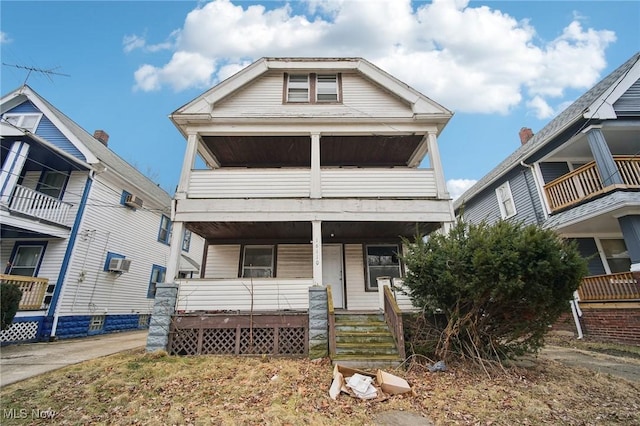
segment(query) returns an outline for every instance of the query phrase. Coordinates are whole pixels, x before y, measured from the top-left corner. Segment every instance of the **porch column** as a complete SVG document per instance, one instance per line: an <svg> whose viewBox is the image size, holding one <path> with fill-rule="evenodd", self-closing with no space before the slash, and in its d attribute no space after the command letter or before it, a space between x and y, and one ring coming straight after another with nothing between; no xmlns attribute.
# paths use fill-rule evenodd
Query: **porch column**
<svg viewBox="0 0 640 426"><path fill-rule="evenodd" d="M178 274L179 270L180 259L182 248L182 239L184 228L183 222L173 222L171 225L171 233L169 255L167 262L167 268L165 276L166 282L173 283Z"/></svg>
<svg viewBox="0 0 640 426"><path fill-rule="evenodd" d="M196 133L189 133L187 141L187 145L184 158L179 182L176 190L175 199L185 199L188 191L191 172L195 164L195 160L197 151L198 137Z"/></svg>
<svg viewBox="0 0 640 426"><path fill-rule="evenodd" d="M158 283L156 289L156 295L152 315L150 322L146 348L147 353L159 350L168 350L168 341L171 322L171 318L175 312L175 306L177 298L178 286L172 283Z"/></svg>
<svg viewBox="0 0 640 426"><path fill-rule="evenodd" d="M323 269L322 262L322 242L321 225L321 221L315 219L312 223L312 233L313 255L313 286L323 286L323 280L322 273Z"/></svg>
<svg viewBox="0 0 640 426"><path fill-rule="evenodd" d="M431 168L433 169L436 181L438 199L446 199L450 198L446 185L438 147L436 133L434 132L428 132L428 154Z"/></svg>
<svg viewBox="0 0 640 426"><path fill-rule="evenodd" d="M601 130L601 126L591 126L582 132L586 134L586 136L597 167L602 179L603 186L605 187L616 184L623 184L623 182L615 162L604 137Z"/></svg>
<svg viewBox="0 0 640 426"><path fill-rule="evenodd" d="M321 198L321 185L320 140L320 133L312 133L311 136L311 168L310 191L310 198Z"/></svg>
<svg viewBox="0 0 640 426"><path fill-rule="evenodd" d="M0 173L0 202L8 205L9 201L27 158L30 146L25 142L17 141L12 144L10 151L8 153Z"/></svg>
<svg viewBox="0 0 640 426"><path fill-rule="evenodd" d="M618 220L623 236L626 245L631 259L631 272L633 272L637 280L640 279L640 215L626 215L628 216L619 217Z"/></svg>

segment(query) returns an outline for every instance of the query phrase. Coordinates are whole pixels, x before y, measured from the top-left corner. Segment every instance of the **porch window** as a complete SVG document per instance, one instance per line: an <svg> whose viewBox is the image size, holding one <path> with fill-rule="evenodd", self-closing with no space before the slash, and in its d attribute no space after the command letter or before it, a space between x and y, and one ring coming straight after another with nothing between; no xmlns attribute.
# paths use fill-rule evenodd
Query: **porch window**
<svg viewBox="0 0 640 426"><path fill-rule="evenodd" d="M502 219L506 219L511 217L515 215L516 213L515 205L509 183L508 181L496 189L496 193L501 214Z"/></svg>
<svg viewBox="0 0 640 426"><path fill-rule="evenodd" d="M190 248L191 239L192 235L191 231L185 229L183 234L182 249L184 251L188 252Z"/></svg>
<svg viewBox="0 0 640 426"><path fill-rule="evenodd" d="M158 235L158 241L165 244L169 244L170 240L171 220L166 216L162 214L161 219L160 227Z"/></svg>
<svg viewBox="0 0 640 426"><path fill-rule="evenodd" d="M309 102L309 76L305 74L291 74L288 76L287 89L287 102Z"/></svg>
<svg viewBox="0 0 640 426"><path fill-rule="evenodd" d="M3 116L4 121L15 126L31 132L31 133L35 133L40 120L43 115L39 113L19 114L13 113L8 113Z"/></svg>
<svg viewBox="0 0 640 426"><path fill-rule="evenodd" d="M316 100L319 102L338 102L338 81L336 73L331 75L317 75L316 92Z"/></svg>
<svg viewBox="0 0 640 426"><path fill-rule="evenodd" d="M69 177L67 173L56 171L46 171L42 174L36 190L41 193L45 194L57 199L61 199L65 187Z"/></svg>
<svg viewBox="0 0 640 426"><path fill-rule="evenodd" d="M631 262L630 256L625 243L623 239L600 239L600 243L602 248L611 273L630 272Z"/></svg>
<svg viewBox="0 0 640 426"><path fill-rule="evenodd" d="M274 253L274 246L244 246L242 277L257 277L255 278L273 277Z"/></svg>
<svg viewBox="0 0 640 426"><path fill-rule="evenodd" d="M366 245L366 252L367 276L366 291L378 291L377 278L385 276L393 278L401 278L400 261L398 257L399 249L398 245Z"/></svg>
<svg viewBox="0 0 640 426"><path fill-rule="evenodd" d="M158 283L162 283L165 281L166 269L165 267L153 264L152 266L152 270L150 278L150 281L148 289L147 298L155 298L156 292L156 288Z"/></svg>
<svg viewBox="0 0 640 426"><path fill-rule="evenodd" d="M27 276L36 277L42 259L46 244L44 243L23 245L25 244L15 246L14 253L7 269L7 274L12 275Z"/></svg>

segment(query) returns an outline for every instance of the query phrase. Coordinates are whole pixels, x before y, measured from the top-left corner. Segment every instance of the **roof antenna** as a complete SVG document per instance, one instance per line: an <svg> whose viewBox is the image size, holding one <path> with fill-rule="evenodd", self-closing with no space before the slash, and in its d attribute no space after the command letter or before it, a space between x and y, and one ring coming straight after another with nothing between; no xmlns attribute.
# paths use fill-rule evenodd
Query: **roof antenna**
<svg viewBox="0 0 640 426"><path fill-rule="evenodd" d="M55 72L59 67L54 68L50 69L45 69L27 66L14 64L10 64L2 62L2 66L9 66L14 67L20 69L29 70L22 86L26 85L28 79L31 73L35 72L43 74L53 83L51 76L54 75L70 77L70 75L57 72Z"/></svg>

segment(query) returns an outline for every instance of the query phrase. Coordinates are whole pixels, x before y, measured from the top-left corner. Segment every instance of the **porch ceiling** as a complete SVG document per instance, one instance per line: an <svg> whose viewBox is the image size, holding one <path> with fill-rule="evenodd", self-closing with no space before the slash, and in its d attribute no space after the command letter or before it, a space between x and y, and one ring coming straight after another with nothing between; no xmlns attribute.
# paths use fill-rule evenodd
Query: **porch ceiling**
<svg viewBox="0 0 640 426"><path fill-rule="evenodd" d="M311 241L312 235L311 222L192 222L186 224L188 229L200 235L212 243L275 242L292 242L307 243ZM324 243L398 241L401 236L411 239L417 234L424 236L439 228L440 223L394 222L322 222L322 237Z"/></svg>
<svg viewBox="0 0 640 426"><path fill-rule="evenodd" d="M307 135L302 136L202 136L205 148L219 160L221 167L311 167L311 138ZM381 167L406 166L413 153L423 139L422 135L387 136L383 135L361 135L359 136L322 136L320 144L321 154L321 165L329 167L342 166L377 166Z"/></svg>

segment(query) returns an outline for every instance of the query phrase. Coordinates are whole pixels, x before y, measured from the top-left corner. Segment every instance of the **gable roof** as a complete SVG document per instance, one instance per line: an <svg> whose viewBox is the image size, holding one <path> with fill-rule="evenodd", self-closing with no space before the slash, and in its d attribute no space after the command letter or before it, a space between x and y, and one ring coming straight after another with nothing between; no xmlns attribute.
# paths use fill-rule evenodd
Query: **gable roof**
<svg viewBox="0 0 640 426"><path fill-rule="evenodd" d="M160 205L168 207L171 201L169 194L99 141L27 85L25 85L2 97L3 112L29 100L58 127L65 137L71 141L85 157L87 162L96 170L104 170L100 165L105 166L121 178L140 190L147 196L151 197Z"/></svg>
<svg viewBox="0 0 640 426"><path fill-rule="evenodd" d="M208 118L211 110L220 101L263 74L271 70L310 72L321 70L325 70L329 72L352 71L358 72L379 85L410 105L416 117L422 115L433 117L441 117L448 120L453 114L452 112L396 78L392 76L363 58L271 58L263 57L215 86L185 105L179 108L171 115L172 119L176 115L204 115L203 119Z"/></svg>
<svg viewBox="0 0 640 426"><path fill-rule="evenodd" d="M459 197L454 203L454 209L458 209L463 204L471 199L523 161L550 142L555 137L570 126L583 119L587 120L607 118L612 118L608 106L613 104L625 89L625 85L620 84L632 71L636 73L640 72L640 52L638 52L585 93L548 123L525 144L521 146ZM631 85L634 81L628 81L626 87Z"/></svg>

